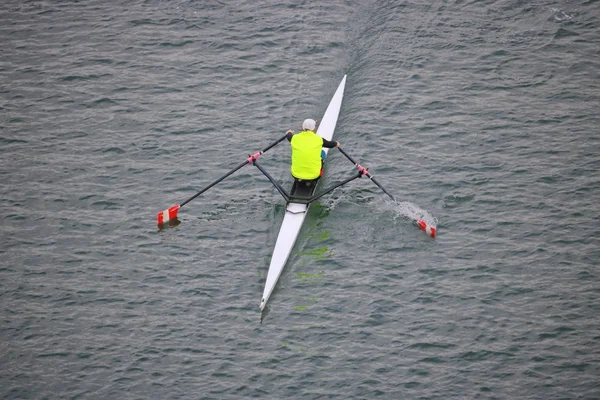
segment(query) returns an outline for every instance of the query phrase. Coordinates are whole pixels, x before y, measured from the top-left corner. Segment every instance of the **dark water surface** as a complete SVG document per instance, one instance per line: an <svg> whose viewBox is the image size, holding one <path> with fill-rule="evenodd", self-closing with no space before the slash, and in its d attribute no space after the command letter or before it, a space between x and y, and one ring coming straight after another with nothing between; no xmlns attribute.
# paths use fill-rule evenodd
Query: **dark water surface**
<svg viewBox="0 0 600 400"><path fill-rule="evenodd" d="M234 399L238 398L419 399L600 399L600 213L600 3L596 1L286 1L8 1L0 4L0 173L2 236L0 248L0 399ZM343 75L349 74L345 98L335 138L401 201L427 211L438 220L438 239L430 240L404 217L404 206L393 205L368 179L358 180L314 204L261 325L259 307L270 256L285 209L281 198L256 168L249 166L181 209L178 227L157 231L156 212L181 202L307 117L319 118ZM263 166L284 185L290 185L288 146L283 144L263 156ZM353 174L352 166L337 152L330 153L325 181L332 184Z"/></svg>

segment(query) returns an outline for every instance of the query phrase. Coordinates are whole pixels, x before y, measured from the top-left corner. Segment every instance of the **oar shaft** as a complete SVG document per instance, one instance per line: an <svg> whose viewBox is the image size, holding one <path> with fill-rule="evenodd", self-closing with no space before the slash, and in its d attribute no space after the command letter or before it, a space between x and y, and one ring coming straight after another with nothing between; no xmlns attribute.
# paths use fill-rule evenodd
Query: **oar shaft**
<svg viewBox="0 0 600 400"><path fill-rule="evenodd" d="M396 201L395 197L386 190L382 185L378 183L374 177L370 176L370 175L368 172L367 175L377 186L393 200Z"/></svg>
<svg viewBox="0 0 600 400"><path fill-rule="evenodd" d="M354 164L358 164L355 160L340 147L338 145L337 149L347 158Z"/></svg>
<svg viewBox="0 0 600 400"><path fill-rule="evenodd" d="M365 170L365 175L372 181L386 194L393 200L396 201L395 197L386 190L369 172ZM340 147L337 147L339 151L351 161L355 166L360 167L362 167L357 162Z"/></svg>
<svg viewBox="0 0 600 400"><path fill-rule="evenodd" d="M373 177L370 174L364 167L359 164L349 155L340 147L338 146L338 150L352 162L359 170L359 176L364 174L372 181L385 193L396 203L397 203L396 199ZM431 238L435 238L437 230L436 227L429 224L422 219L412 219L419 227L419 228L427 233Z"/></svg>
<svg viewBox="0 0 600 400"><path fill-rule="evenodd" d="M184 206L186 204L202 194L234 173L243 167L251 162L250 160L246 160L224 175L216 180L206 187L182 203L181 202L180 207ZM286 139L287 135L282 137L268 146L264 149L257 153L259 155L267 151Z"/></svg>
<svg viewBox="0 0 600 400"><path fill-rule="evenodd" d="M284 136L274 142L261 151L263 153L269 150L274 147L281 142L286 139L287 139L287 135L284 135Z"/></svg>
<svg viewBox="0 0 600 400"><path fill-rule="evenodd" d="M188 199L179 205L181 206L179 207L183 206L211 188L225 179L241 168L249 163L247 160L240 164L232 170L220 178L211 183L210 185L204 188L193 196Z"/></svg>

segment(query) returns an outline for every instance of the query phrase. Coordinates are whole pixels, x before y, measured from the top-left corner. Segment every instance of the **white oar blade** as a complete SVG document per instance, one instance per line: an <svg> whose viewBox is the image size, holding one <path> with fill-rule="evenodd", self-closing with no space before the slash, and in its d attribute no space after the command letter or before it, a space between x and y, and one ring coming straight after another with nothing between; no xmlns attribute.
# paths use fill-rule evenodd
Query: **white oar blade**
<svg viewBox="0 0 600 400"><path fill-rule="evenodd" d="M160 226L170 221L175 219L177 216L178 211L180 207L179 205L175 205L175 206L160 212L157 215L157 222L159 226Z"/></svg>

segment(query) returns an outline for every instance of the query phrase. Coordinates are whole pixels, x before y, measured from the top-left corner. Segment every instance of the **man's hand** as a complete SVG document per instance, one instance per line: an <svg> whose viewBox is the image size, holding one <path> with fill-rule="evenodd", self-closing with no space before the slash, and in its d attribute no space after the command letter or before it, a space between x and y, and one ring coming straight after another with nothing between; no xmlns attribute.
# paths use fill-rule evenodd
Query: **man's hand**
<svg viewBox="0 0 600 400"><path fill-rule="evenodd" d="M293 135L294 131L295 130L291 130L291 129L287 131L286 130L286 134L288 134L292 133Z"/></svg>
<svg viewBox="0 0 600 400"><path fill-rule="evenodd" d="M337 143L336 147L340 147L342 145L338 142L335 143Z"/></svg>

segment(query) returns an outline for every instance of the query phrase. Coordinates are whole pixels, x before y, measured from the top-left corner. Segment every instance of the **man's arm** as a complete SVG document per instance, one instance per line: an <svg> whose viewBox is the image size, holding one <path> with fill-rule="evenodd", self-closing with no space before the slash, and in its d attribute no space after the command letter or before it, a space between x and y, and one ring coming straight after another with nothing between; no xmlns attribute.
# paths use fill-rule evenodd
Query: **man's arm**
<svg viewBox="0 0 600 400"><path fill-rule="evenodd" d="M323 138L323 147L328 148L332 148L336 147L340 145L339 142L334 141L330 141Z"/></svg>
<svg viewBox="0 0 600 400"><path fill-rule="evenodd" d="M292 137L294 133L294 131L293 130L289 130L287 131L286 132L286 137L289 142L291 142Z"/></svg>

